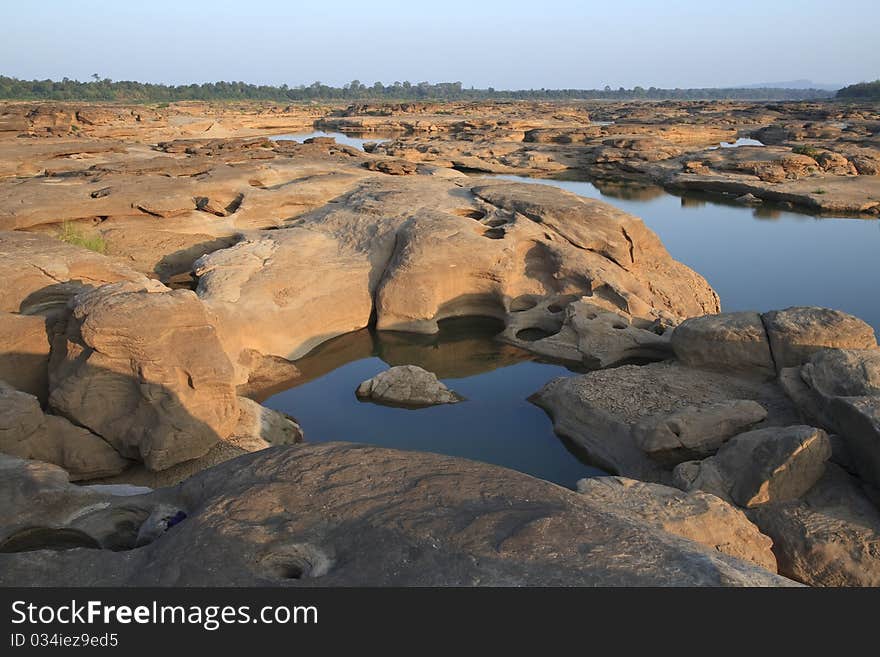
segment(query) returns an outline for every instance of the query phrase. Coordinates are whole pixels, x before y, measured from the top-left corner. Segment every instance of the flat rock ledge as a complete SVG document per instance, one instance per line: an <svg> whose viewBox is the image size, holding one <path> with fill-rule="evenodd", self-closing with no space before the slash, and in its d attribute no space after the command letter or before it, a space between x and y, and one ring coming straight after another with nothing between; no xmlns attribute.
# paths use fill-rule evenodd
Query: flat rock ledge
<svg viewBox="0 0 880 657"><path fill-rule="evenodd" d="M458 403L464 399L441 382L433 373L414 365L402 365L392 367L361 383L355 392L359 399L385 405L418 408L437 405Z"/></svg>
<svg viewBox="0 0 880 657"><path fill-rule="evenodd" d="M758 566L665 531L654 525L610 512L602 502L521 473L464 459L342 443L274 447L237 458L199 473L175 487L125 498L69 484L63 470L49 464L0 456L0 493L11 502L0 509L0 585L179 586L261 585L266 586L782 586L794 583Z"/></svg>

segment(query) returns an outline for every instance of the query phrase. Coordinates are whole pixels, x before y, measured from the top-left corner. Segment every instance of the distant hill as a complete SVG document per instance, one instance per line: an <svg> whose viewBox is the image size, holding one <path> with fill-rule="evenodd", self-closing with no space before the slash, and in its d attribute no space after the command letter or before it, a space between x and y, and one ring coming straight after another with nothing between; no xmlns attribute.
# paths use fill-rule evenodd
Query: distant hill
<svg viewBox="0 0 880 657"><path fill-rule="evenodd" d="M864 82L847 86L839 90L836 95L836 98L842 100L880 100L880 79L873 82Z"/></svg>
<svg viewBox="0 0 880 657"><path fill-rule="evenodd" d="M760 89L770 88L777 89L817 89L829 91L836 91L844 86L843 84L818 83L807 79L800 79L796 80L773 82L764 82L746 85L741 88Z"/></svg>

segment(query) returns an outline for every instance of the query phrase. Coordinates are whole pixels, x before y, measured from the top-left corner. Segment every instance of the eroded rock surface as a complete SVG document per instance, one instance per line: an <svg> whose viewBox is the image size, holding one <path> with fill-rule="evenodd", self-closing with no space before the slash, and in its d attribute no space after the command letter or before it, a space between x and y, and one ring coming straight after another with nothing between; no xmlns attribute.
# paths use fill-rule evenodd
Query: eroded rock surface
<svg viewBox="0 0 880 657"><path fill-rule="evenodd" d="M741 511L716 496L700 491L685 493L675 488L619 477L596 477L578 481L577 491L609 511L660 528L664 531L690 539L725 554L754 563L772 572L776 572L776 558L771 550L772 540L760 532Z"/></svg>
<svg viewBox="0 0 880 657"><path fill-rule="evenodd" d="M145 496L142 501L176 506L187 515L142 549L116 552L97 549L54 551L46 550L0 554L0 583L6 586L17 584L162 585L485 585L783 585L791 582L759 567L631 519L624 519L578 493L509 470L465 460L424 453L398 451L337 443L276 448L249 455L200 473L177 487Z"/></svg>

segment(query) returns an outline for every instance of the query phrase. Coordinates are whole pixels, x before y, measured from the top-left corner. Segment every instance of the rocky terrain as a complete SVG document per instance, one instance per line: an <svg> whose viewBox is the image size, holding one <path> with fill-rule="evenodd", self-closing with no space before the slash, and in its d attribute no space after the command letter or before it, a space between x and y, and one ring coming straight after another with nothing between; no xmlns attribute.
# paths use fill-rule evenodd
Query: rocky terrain
<svg viewBox="0 0 880 657"><path fill-rule="evenodd" d="M329 107L252 105L141 107L9 103L0 106L0 463L0 583L35 585L237 584L396 585L769 585L880 585L880 355L873 329L857 318L826 308L793 308L765 313L722 313L718 295L700 275L674 260L644 222L613 207L547 186L464 174L463 170L543 175L569 170L618 180L636 176L672 187L706 190L836 212L875 213L880 209L880 114L870 107L794 104L681 103L576 105L517 103ZM308 445L296 420L256 403L274 384L315 375L294 362L331 338L366 328L434 334L444 319L489 316L503 324L500 341L591 372L550 382L532 398L552 416L556 429L610 476L582 481L576 492L501 468L448 457L335 443ZM431 373L403 361L358 389L365 400L412 407L461 401ZM315 127L399 136L358 149L321 137L303 143L267 136ZM714 148L748 135L765 146Z"/></svg>

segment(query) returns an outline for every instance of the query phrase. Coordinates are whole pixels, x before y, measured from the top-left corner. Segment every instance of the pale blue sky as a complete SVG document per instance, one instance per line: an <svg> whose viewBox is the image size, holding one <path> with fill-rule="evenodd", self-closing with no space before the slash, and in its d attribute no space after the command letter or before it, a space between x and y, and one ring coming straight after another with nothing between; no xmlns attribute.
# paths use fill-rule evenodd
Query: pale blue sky
<svg viewBox="0 0 880 657"><path fill-rule="evenodd" d="M427 2L385 0L286 2L279 0L231 2L224 0L112 0L43 0L36 2L0 1L0 19L4 36L0 43L0 73L21 78L86 78L94 72L109 78L175 83L227 80L296 85L319 81L336 86L357 78L363 83L403 81L460 81L466 86L506 88L584 88L630 86L690 87L723 86L807 78L817 82L848 83L880 77L880 48L876 31L880 25L880 0L665 0L606 0L599 2L556 0L507 1L451 0Z"/></svg>

